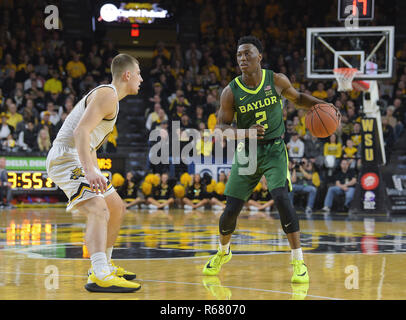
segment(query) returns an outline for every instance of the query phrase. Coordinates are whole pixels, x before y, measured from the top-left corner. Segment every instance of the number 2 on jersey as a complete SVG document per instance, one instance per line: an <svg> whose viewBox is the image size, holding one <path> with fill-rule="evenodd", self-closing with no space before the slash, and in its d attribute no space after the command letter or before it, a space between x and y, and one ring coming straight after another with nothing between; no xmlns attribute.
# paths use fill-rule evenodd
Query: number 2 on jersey
<svg viewBox="0 0 406 320"><path fill-rule="evenodd" d="M256 122L257 124L261 124L261 126L263 122L267 120L267 118L266 111L260 111L262 112L257 112L255 115L257 119ZM262 126L264 126L264 129L268 129L268 124L266 123Z"/></svg>

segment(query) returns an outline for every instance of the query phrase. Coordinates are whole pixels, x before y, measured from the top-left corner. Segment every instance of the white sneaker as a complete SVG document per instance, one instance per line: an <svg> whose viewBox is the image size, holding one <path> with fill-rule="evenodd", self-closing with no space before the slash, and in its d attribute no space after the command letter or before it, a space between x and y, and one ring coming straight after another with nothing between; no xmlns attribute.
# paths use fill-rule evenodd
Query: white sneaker
<svg viewBox="0 0 406 320"><path fill-rule="evenodd" d="M322 210L325 214L329 214L330 212L330 208L326 206L325 205L322 209Z"/></svg>
<svg viewBox="0 0 406 320"><path fill-rule="evenodd" d="M312 209L310 207L306 207L305 212L306 215L309 216L312 214Z"/></svg>

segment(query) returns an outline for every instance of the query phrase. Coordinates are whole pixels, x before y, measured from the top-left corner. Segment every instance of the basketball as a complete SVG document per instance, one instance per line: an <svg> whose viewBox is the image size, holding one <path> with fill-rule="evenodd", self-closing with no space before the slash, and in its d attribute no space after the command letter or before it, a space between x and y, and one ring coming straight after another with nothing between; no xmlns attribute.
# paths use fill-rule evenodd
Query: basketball
<svg viewBox="0 0 406 320"><path fill-rule="evenodd" d="M310 111L307 112L305 119L305 124L313 136L321 138L324 138L329 136L335 132L340 122L340 119L335 108L330 105L326 104L319 104L312 107Z"/></svg>

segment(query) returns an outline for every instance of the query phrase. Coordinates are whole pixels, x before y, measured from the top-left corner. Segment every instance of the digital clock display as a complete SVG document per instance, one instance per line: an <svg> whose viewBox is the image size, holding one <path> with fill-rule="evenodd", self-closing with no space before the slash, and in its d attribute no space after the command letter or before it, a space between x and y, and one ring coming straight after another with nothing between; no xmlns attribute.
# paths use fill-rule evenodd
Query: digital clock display
<svg viewBox="0 0 406 320"><path fill-rule="evenodd" d="M8 171L8 182L11 183L11 188L18 190L57 190L57 186L55 184L48 176L46 172L36 171Z"/></svg>
<svg viewBox="0 0 406 320"><path fill-rule="evenodd" d="M358 20L373 20L374 16L374 0L339 0L338 5L338 20L341 21L345 20L350 15L356 16L358 12Z"/></svg>
<svg viewBox="0 0 406 320"><path fill-rule="evenodd" d="M48 191L57 190L58 188L56 184L48 177L47 172L43 171L8 171L8 182L11 183L11 188L15 190L27 190ZM102 171L102 173L110 182L112 176L111 171Z"/></svg>

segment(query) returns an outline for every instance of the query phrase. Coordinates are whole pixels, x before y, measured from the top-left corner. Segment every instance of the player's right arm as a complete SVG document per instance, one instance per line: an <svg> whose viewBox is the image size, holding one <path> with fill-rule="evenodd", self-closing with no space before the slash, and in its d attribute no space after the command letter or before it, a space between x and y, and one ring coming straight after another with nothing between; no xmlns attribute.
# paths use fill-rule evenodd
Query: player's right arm
<svg viewBox="0 0 406 320"><path fill-rule="evenodd" d="M94 156L92 153L90 146L90 134L101 121L104 118L108 118L115 114L117 103L117 98L113 90L106 88L101 88L93 92L88 98L86 109L82 117L74 131L74 136L75 146L78 152L79 158L85 174L85 176L90 185L91 189L97 193L99 188L104 193L107 189L107 183L103 175L97 173L95 169Z"/></svg>
<svg viewBox="0 0 406 320"><path fill-rule="evenodd" d="M231 89L229 85L223 89L220 99L220 107L217 118L217 123L216 128L220 129L226 137L233 140L236 139L240 139L249 138L249 130L239 130L231 126L234 119L235 110L234 109L234 96ZM253 129L257 130L257 139L263 139L264 133L265 135L265 130L263 126L259 124L255 124L248 129Z"/></svg>

